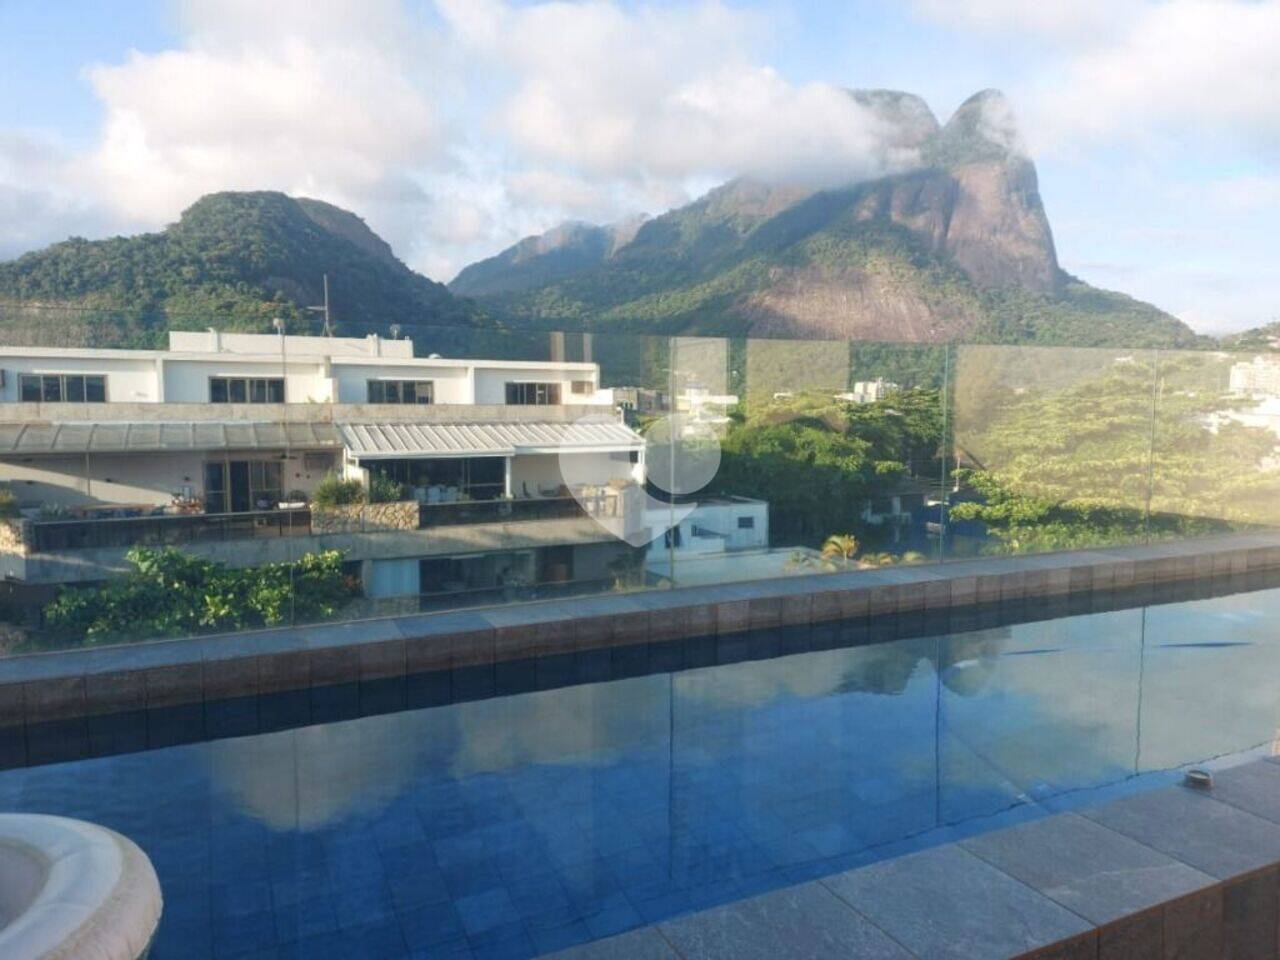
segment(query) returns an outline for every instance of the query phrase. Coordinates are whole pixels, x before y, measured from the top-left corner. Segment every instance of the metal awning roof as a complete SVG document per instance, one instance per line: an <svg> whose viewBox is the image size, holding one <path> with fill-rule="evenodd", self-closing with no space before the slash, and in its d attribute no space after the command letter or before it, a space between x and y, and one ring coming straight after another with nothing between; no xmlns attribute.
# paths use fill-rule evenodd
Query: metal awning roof
<svg viewBox="0 0 1280 960"><path fill-rule="evenodd" d="M331 424L325 423L294 423L235 421L198 421L194 422L135 422L0 424L0 456L75 453L124 453L200 451L210 450L307 449L337 448L342 444Z"/></svg>
<svg viewBox="0 0 1280 960"><path fill-rule="evenodd" d="M342 441L354 457L361 459L503 456L537 453L629 451L644 447L644 439L621 422L572 422L427 424L423 423L341 423L337 425Z"/></svg>

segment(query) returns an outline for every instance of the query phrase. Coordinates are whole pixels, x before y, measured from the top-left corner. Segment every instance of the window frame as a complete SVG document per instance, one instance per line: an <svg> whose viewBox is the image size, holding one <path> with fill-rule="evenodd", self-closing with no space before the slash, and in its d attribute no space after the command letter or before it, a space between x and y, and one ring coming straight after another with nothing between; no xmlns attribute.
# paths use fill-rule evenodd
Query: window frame
<svg viewBox="0 0 1280 960"><path fill-rule="evenodd" d="M88 403L107 402L107 374L73 372L75 373L18 373L18 402L51 403ZM93 399L89 397L91 383L100 388L101 399ZM78 383L78 397L71 397L73 382ZM27 395L33 388L35 396Z"/></svg>
<svg viewBox="0 0 1280 960"><path fill-rule="evenodd" d="M367 402L371 404L410 405L431 405L435 404L434 393L435 380L429 379L366 378L366 392ZM376 399L375 393L382 395ZM394 389L394 399L391 398Z"/></svg>
<svg viewBox="0 0 1280 960"><path fill-rule="evenodd" d="M562 383L558 381L507 381L505 385L505 404L516 406L555 406L562 405Z"/></svg>
<svg viewBox="0 0 1280 960"><path fill-rule="evenodd" d="M286 402L286 377L263 377L210 375L208 379L208 402L212 404L242 404L261 405L282 404Z"/></svg>

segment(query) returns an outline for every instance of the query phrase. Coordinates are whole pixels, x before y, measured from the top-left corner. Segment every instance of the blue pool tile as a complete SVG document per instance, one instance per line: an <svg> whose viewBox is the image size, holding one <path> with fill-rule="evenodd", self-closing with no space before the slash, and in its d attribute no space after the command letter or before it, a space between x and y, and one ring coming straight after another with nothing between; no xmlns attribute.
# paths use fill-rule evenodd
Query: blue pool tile
<svg viewBox="0 0 1280 960"><path fill-rule="evenodd" d="M481 934L468 937L471 953L476 960L524 960L537 955L539 951L528 933L520 923L514 923L491 929Z"/></svg>
<svg viewBox="0 0 1280 960"><path fill-rule="evenodd" d="M592 932L584 922L576 920L563 925L535 928L529 931L532 939L539 953L549 953L571 947L588 941L593 938Z"/></svg>
<svg viewBox="0 0 1280 960"><path fill-rule="evenodd" d="M344 931L342 939L349 960L402 960L408 954L408 948L398 922L367 924Z"/></svg>
<svg viewBox="0 0 1280 960"><path fill-rule="evenodd" d="M461 921L452 902L446 902L421 906L398 912L398 918L402 934L411 949L427 948L443 943L464 938L465 934Z"/></svg>
<svg viewBox="0 0 1280 960"><path fill-rule="evenodd" d="M600 911L586 916L585 921L593 939L599 939L627 931L643 924L643 919L637 910L624 898L619 902L606 906Z"/></svg>
<svg viewBox="0 0 1280 960"><path fill-rule="evenodd" d="M268 909L254 913L229 916L215 916L212 925L214 953L219 958L230 958L246 953L275 947L277 939L274 913Z"/></svg>
<svg viewBox="0 0 1280 960"><path fill-rule="evenodd" d="M480 934L521 920L521 914L505 888L496 888L459 898L455 903L456 909L468 936Z"/></svg>
<svg viewBox="0 0 1280 960"><path fill-rule="evenodd" d="M302 900L290 905L275 907L275 918L277 939L282 942L311 938L322 934L335 935L339 927L337 911L334 898L326 896L312 899Z"/></svg>

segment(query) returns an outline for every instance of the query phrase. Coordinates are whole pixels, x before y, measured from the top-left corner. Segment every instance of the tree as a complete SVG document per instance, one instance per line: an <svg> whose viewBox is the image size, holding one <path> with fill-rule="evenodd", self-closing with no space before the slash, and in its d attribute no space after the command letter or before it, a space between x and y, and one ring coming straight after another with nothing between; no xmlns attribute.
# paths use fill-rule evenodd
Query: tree
<svg viewBox="0 0 1280 960"><path fill-rule="evenodd" d="M135 547L125 557L131 568L126 574L94 587L64 587L55 601L45 608L45 624L55 636L87 643L179 636L222 630L233 630L332 617L353 594L356 587L342 573L342 555L338 550L306 554L297 562L235 569L170 548L158 549Z"/></svg>

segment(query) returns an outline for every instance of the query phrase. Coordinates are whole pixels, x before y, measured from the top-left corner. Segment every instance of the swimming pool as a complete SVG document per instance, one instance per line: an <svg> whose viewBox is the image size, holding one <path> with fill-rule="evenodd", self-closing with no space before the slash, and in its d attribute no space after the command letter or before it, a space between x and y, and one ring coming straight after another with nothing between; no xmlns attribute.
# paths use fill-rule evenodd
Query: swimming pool
<svg viewBox="0 0 1280 960"><path fill-rule="evenodd" d="M1270 747L1280 720L1280 588L1026 622L1001 615L972 630L939 632L863 622L504 665L488 676L471 671L411 678L380 687L338 688L88 721L29 732L28 753L44 763L0 772L0 809L65 814L101 822L134 838L155 861L167 899L156 958L527 957L1055 810L1167 781L1185 763ZM427 705L381 713L381 695ZM164 737L199 741L157 747Z"/></svg>

